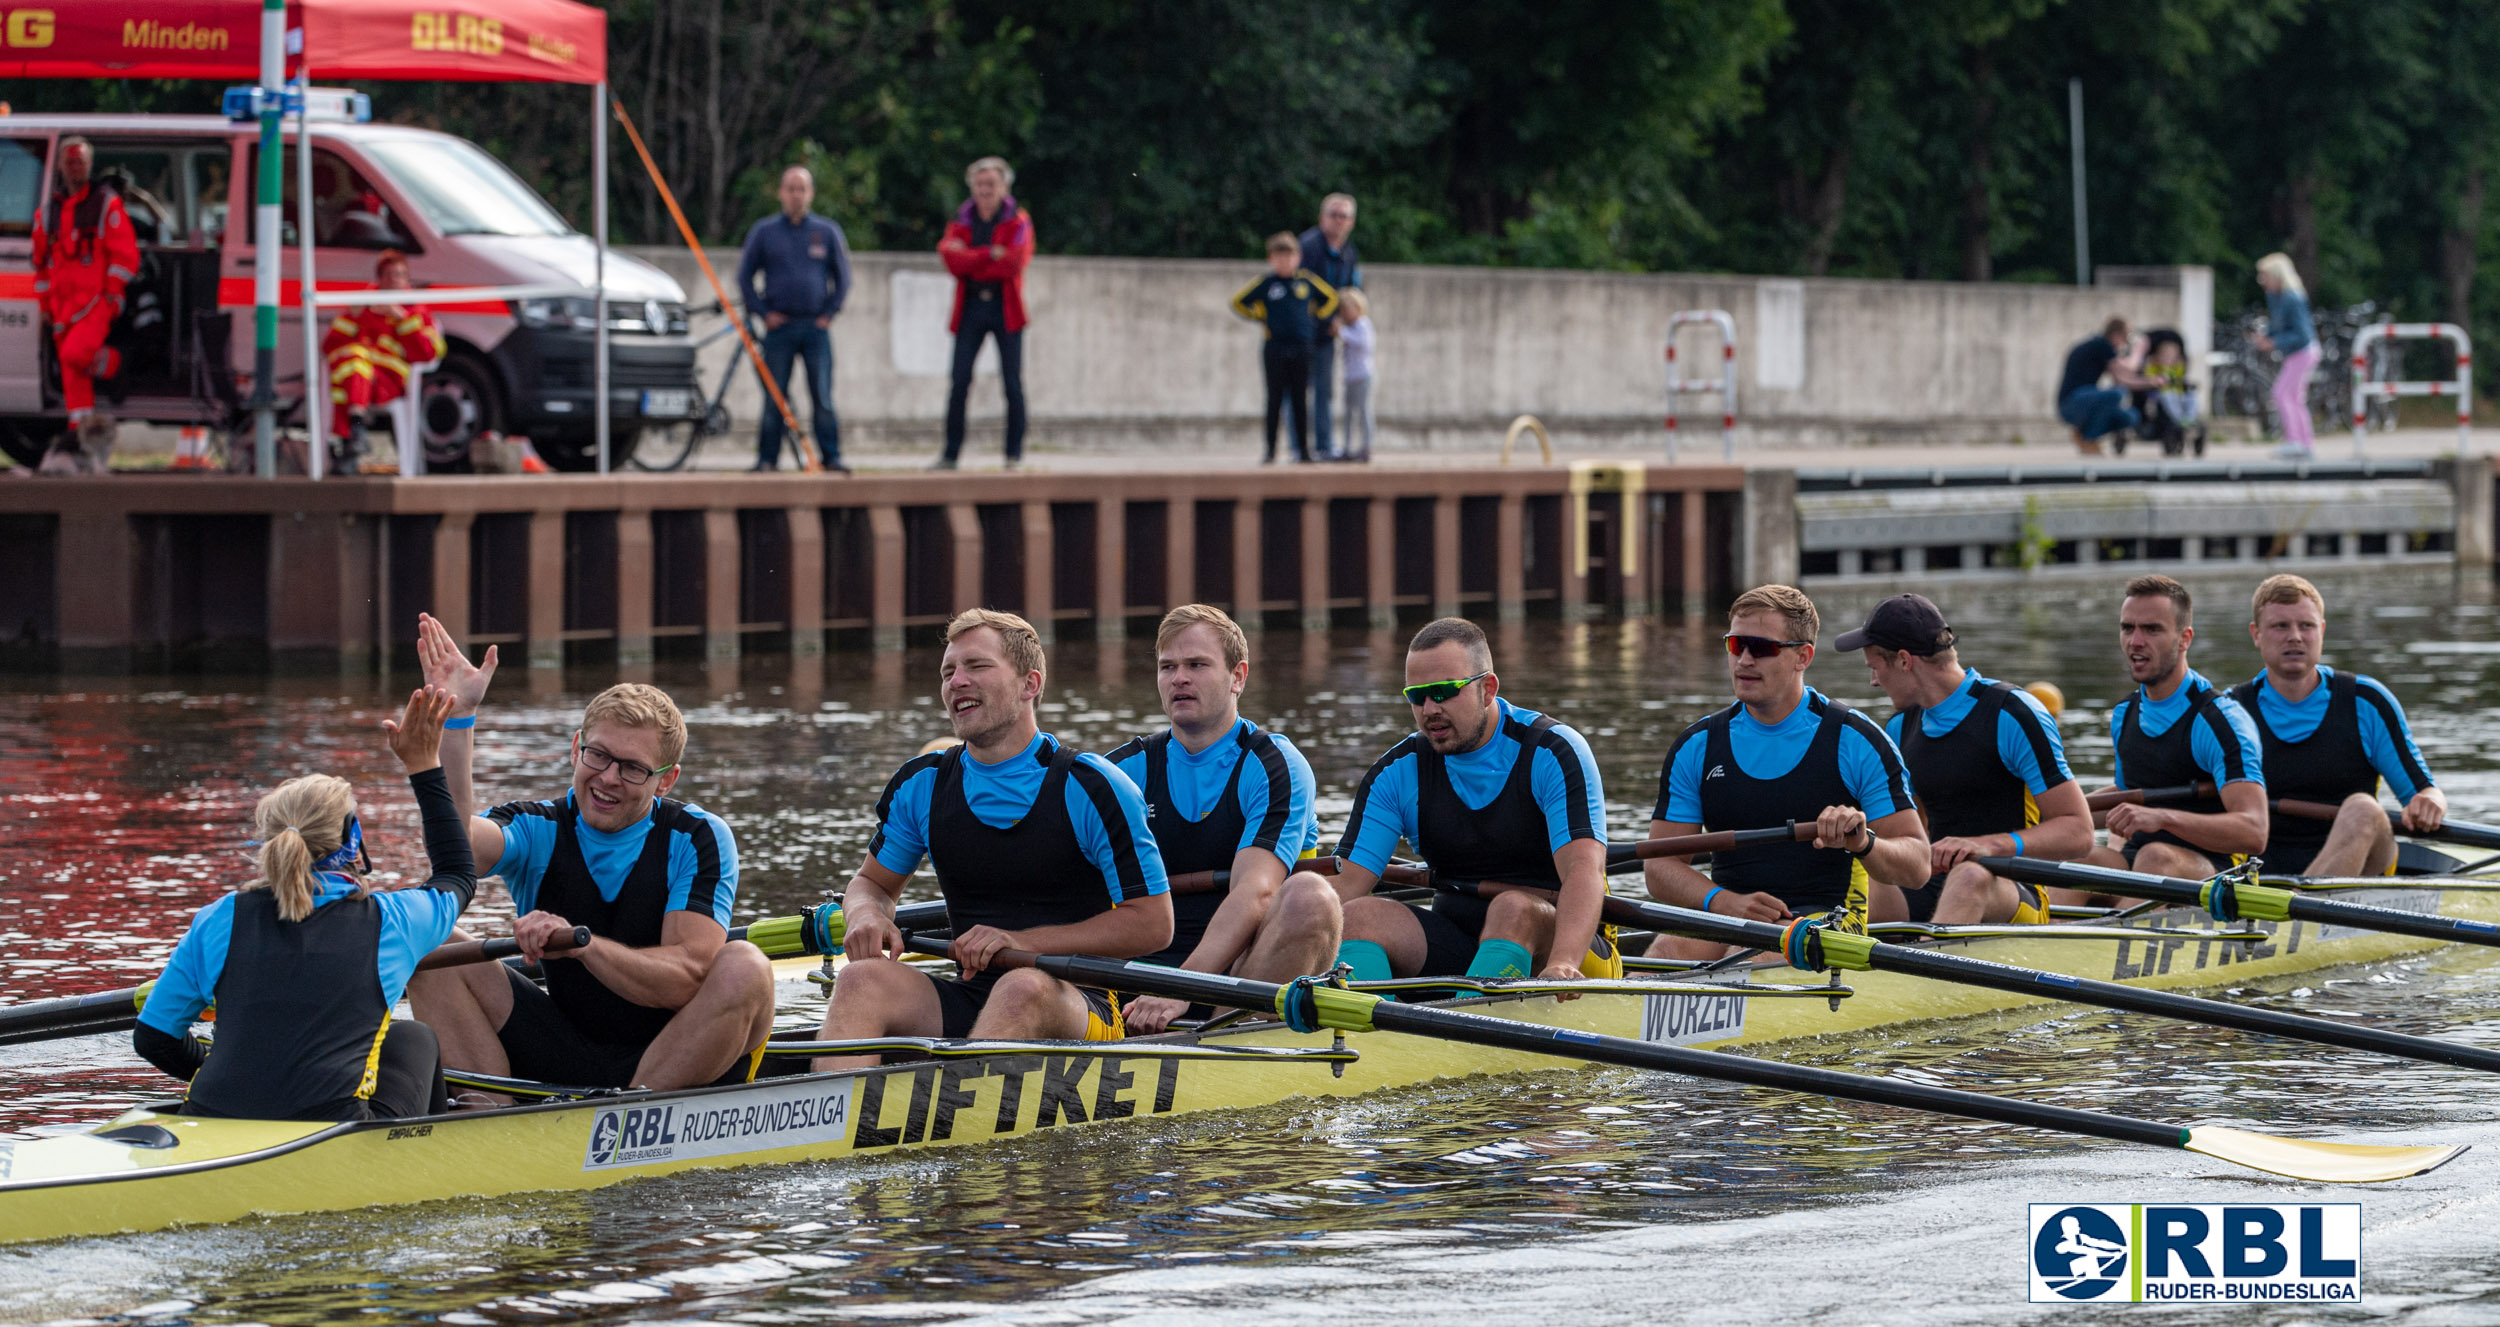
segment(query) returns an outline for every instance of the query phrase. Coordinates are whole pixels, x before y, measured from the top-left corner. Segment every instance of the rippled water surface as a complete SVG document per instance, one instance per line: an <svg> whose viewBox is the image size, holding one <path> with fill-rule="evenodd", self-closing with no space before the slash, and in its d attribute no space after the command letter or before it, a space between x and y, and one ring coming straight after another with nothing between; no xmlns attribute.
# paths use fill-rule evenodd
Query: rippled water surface
<svg viewBox="0 0 2500 1327"><path fill-rule="evenodd" d="M2046 1023L2011 1017L1893 1029L1859 1042L1785 1047L1783 1058L2165 1119L2238 1121L2290 1133L2478 1143L2437 1174L2354 1194L2272 1180L2195 1157L1615 1069L1443 1084L1361 1099L1113 1125L937 1154L687 1175L585 1193L464 1201L0 1250L0 1320L170 1322L963 1321L1077 1323L1153 1320L1949 1321L2029 1318L2023 1224L2031 1201L2273 1201L2324 1196L2364 1201L2366 1310L2341 1315L2428 1323L2500 1321L2492 1229L2500 1207L2500 1101L2479 1074L2082 1010ZM0 680L0 989L11 1000L124 986L153 976L190 915L244 871L249 803L280 777L321 768L355 779L383 871L419 868L413 812L374 729L397 682L184 678ZM694 732L681 792L732 821L744 860L740 918L786 913L835 889L862 857L883 779L943 723L933 703L934 651L657 672L688 709ZM1616 834L1645 831L1663 751L1685 724L1725 702L1715 623L1531 623L1496 634L1506 694L1582 728L1600 757ZM2500 819L2500 640L2488 585L2430 576L2328 585L2331 661L2375 674L2400 694L2459 817ZM1244 712L1300 740L1322 784L1322 824L1333 836L1363 768L1406 729L1396 634L1261 636ZM2065 733L2079 775L2107 776L2107 707L2123 693L2110 594L2061 586L2029 594L1947 598L1968 662L2004 680L2052 679L2068 694ZM2278 1007L2500 1046L2500 971L2475 953L2438 952L2370 968L2312 973L2235 992ZM167 1086L112 1037L0 1050L0 1131L99 1118ZM581 703L613 674L526 675L514 669L481 724L481 787L488 797L546 795L562 787L565 742ZM1103 750L1156 719L1148 644L1055 649L1045 727ZM2194 657L2217 682L2254 671L2235 584L2213 583ZM1809 676L1826 691L1885 712L1856 658L1826 653ZM1825 641L1866 608L1864 597L1827 602ZM2132 1321L2212 1321L2216 1312L2145 1308ZM2314 1321L2337 1313L2243 1311L2235 1321ZM489 930L510 902L491 886L477 905Z"/></svg>

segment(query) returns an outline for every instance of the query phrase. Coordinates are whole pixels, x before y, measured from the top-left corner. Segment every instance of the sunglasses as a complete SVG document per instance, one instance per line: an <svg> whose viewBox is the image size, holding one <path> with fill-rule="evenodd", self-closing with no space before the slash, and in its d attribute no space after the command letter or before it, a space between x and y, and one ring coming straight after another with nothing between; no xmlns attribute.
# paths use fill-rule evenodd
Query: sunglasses
<svg viewBox="0 0 2500 1327"><path fill-rule="evenodd" d="M1410 705L1421 705L1427 703L1445 703L1454 698L1468 686L1493 674L1491 669L1466 678L1443 680L1402 687L1402 693Z"/></svg>
<svg viewBox="0 0 2500 1327"><path fill-rule="evenodd" d="M1780 640L1764 637L1730 633L1723 638L1730 657L1748 655L1756 659L1770 659L1786 648L1807 646L1812 642L1797 640Z"/></svg>

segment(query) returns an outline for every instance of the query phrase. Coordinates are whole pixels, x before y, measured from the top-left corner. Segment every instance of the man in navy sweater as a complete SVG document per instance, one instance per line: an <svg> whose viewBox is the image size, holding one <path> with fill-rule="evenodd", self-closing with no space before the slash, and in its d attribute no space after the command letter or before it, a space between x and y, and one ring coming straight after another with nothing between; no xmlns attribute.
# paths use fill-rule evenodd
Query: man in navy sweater
<svg viewBox="0 0 2500 1327"><path fill-rule="evenodd" d="M1356 202L1350 194L1331 193L1322 200L1319 224L1300 233L1301 264L1339 292L1362 287L1360 255L1350 236L1356 220ZM1331 420L1335 364L1336 332L1333 324L1323 324L1312 355L1310 378L1316 452L1321 459L1345 459L1345 451L1332 445Z"/></svg>
<svg viewBox="0 0 2500 1327"><path fill-rule="evenodd" d="M767 369L789 400L794 359L805 359L816 447L827 470L848 473L841 463L838 419L832 397L832 348L829 327L848 296L852 278L846 240L838 223L812 212L813 179L806 167L794 165L785 170L778 190L781 212L753 224L745 241L736 285L750 315L761 314L767 330L761 347ZM759 426L757 471L777 470L785 424L768 391Z"/></svg>

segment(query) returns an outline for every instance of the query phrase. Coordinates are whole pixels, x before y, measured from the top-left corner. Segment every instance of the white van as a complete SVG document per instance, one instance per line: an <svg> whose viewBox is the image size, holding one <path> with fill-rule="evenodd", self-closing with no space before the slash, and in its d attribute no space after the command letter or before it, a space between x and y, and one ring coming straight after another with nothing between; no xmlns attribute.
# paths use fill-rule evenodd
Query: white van
<svg viewBox="0 0 2500 1327"><path fill-rule="evenodd" d="M124 352L119 379L98 383L103 405L124 420L237 426L253 362L257 123L214 116L111 114L0 114L0 450L29 466L64 425L58 372L34 300L30 240L61 137L79 135L94 143L97 176L116 184L140 241L141 267L110 340ZM470 141L424 128L328 121L312 120L315 270L322 287L369 284L380 250L406 252L416 286L591 286L595 246L501 163ZM587 297L429 306L447 335L447 355L423 380L425 450L436 468L464 468L470 438L487 429L527 435L552 466L580 471L595 465L592 301ZM606 267L611 338L611 463L623 465L642 430L682 422L700 408L683 288L650 264L610 251ZM283 290L276 391L299 422L304 395L295 131L286 124Z"/></svg>

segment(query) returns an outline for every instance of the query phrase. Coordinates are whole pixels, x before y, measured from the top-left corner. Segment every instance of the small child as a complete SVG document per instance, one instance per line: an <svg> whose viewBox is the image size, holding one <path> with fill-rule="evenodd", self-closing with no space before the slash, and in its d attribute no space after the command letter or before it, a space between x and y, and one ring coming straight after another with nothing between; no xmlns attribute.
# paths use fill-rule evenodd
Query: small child
<svg viewBox="0 0 2500 1327"><path fill-rule="evenodd" d="M2161 444L2164 454L2176 456L2192 447L2196 455L2203 456L2206 430L2200 418L2201 412L2196 385L2190 379L2183 338L2175 330L2157 329L2149 334L2147 354L2141 372L2157 386L2139 394L2138 407L2143 416L2142 435Z"/></svg>
<svg viewBox="0 0 2500 1327"><path fill-rule="evenodd" d="M1268 238L1265 248L1270 272L1246 286L1231 299L1231 307L1239 316L1263 323L1265 332L1262 361L1266 388L1264 465L1275 463L1280 414L1290 404L1294 451L1300 462L1313 461L1309 446L1309 375L1320 327L1338 311L1339 295L1327 281L1300 266L1300 243L1292 233L1282 231Z"/></svg>
<svg viewBox="0 0 2500 1327"><path fill-rule="evenodd" d="M1376 429L1372 393L1374 369L1374 328L1368 317L1368 298L1361 288L1352 288L1342 292L1343 307L1337 318L1337 339L1344 345L1345 417L1340 436L1345 440L1345 459L1368 462Z"/></svg>

